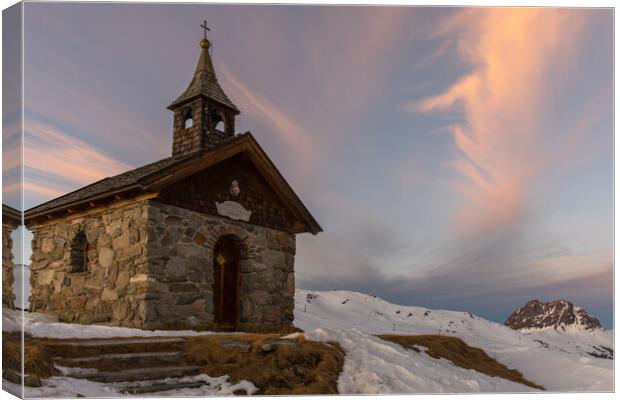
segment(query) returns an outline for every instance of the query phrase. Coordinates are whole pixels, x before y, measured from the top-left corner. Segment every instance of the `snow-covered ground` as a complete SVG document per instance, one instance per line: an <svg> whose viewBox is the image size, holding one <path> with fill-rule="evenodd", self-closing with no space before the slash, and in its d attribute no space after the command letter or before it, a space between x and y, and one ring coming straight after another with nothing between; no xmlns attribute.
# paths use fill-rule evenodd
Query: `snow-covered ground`
<svg viewBox="0 0 620 400"><path fill-rule="evenodd" d="M316 339L339 341L347 353L344 371L340 378L339 389L341 393L415 393L424 392L531 391L535 389L498 378L492 378L476 372L462 369L445 360L436 360L424 354L415 352L376 338L371 334L439 334L459 337L471 346L482 348L485 352L510 368L517 368L529 380L539 384L551 391L613 391L613 360L597 358L587 354L595 349L591 346L604 346L613 349L613 332L609 330L566 329L565 331L548 329L523 333L465 312L437 310L391 304L377 297L350 291L321 292L296 290L295 324L307 332L307 336Z"/></svg>
<svg viewBox="0 0 620 400"><path fill-rule="evenodd" d="M613 391L613 360L597 358L587 354L593 351L593 346L613 348L613 333L608 330L567 329L558 331L551 329L520 332L465 312L446 311L395 305L373 296L347 291L322 292L297 290L295 301L295 325L303 329L309 339L339 342L346 353L344 369L339 379L339 392L344 394L408 393L520 392L537 390L524 385L457 367L447 360L434 358L379 339L374 334L392 333L399 334L438 334L456 336L472 346L481 348L500 362L523 373L526 379L542 385L550 391ZM137 329L60 323L55 318L35 313L25 313L24 325L26 332L34 336L60 338L93 338L131 336L187 336L215 334L212 332L178 331L146 331ZM119 387L65 377L55 377L44 381L43 388L27 388L27 397L69 397L78 393L91 397L119 396ZM226 377L213 378L204 376L209 384L197 389L188 389L151 394L155 396L197 396L230 394L241 387L251 394L256 390L250 382L241 382L236 385L229 384ZM3 310L3 331L17 331L21 329L21 313ZM17 386L3 379L3 388L18 390Z"/></svg>
<svg viewBox="0 0 620 400"><path fill-rule="evenodd" d="M25 332L34 337L61 338L97 338L130 337L134 336L145 337L180 336L198 336L224 334L216 332L185 330L176 331L162 330L144 330L132 328L117 327L100 325L91 325L71 324L59 322L56 317L39 313L23 312L2 308L2 330L5 332L17 332L22 330L22 318ZM227 335L234 334L229 332Z"/></svg>
<svg viewBox="0 0 620 400"><path fill-rule="evenodd" d="M82 396L89 397L115 397L130 396L119 391L124 383L109 384L60 376L44 380L44 384L41 388L26 387L25 398L41 397L48 398L61 397L65 398ZM190 382L203 381L207 384L197 388L183 388L151 393L147 396L165 397L164 396L178 397L195 396L195 397L232 395L236 391L242 389L249 394L255 393L258 389L250 382L244 380L233 384L228 382L228 376L214 377L204 374L196 376L166 379L165 383ZM3 389L17 396L21 396L21 389L19 385L3 380ZM148 386L151 382L145 381L141 384ZM134 397L138 395L130 395Z"/></svg>

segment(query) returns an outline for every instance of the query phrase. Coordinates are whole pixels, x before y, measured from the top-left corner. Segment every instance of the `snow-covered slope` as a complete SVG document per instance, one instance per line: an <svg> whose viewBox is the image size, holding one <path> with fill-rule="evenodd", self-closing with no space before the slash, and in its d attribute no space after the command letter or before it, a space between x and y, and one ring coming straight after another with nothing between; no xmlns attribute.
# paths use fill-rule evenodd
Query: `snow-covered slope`
<svg viewBox="0 0 620 400"><path fill-rule="evenodd" d="M344 370L339 383L340 393L380 393L530 391L535 389L499 378L492 378L476 372L459 368L445 360L436 360L423 353L417 353L377 338L371 334L389 333L404 334L438 334L456 336L472 346L481 348L500 362L523 373L526 379L542 385L550 391L611 391L613 387L613 360L596 357L590 354L602 347L613 348L613 331L598 329L539 330L534 332L521 332L465 312L446 311L395 305L373 296L347 291L323 292L296 290L295 324L306 331L311 338L339 341L347 353Z"/></svg>
<svg viewBox="0 0 620 400"><path fill-rule="evenodd" d="M457 367L448 360L432 358L423 352L416 352L377 338L374 334L390 333L403 334L439 334L459 337L471 346L482 348L491 356L510 368L515 368L522 372L527 380L537 383L552 391L611 391L613 387L613 360L601 358L598 349L613 348L612 331L599 329L588 330L573 326L563 330L545 329L523 332L489 321L466 312L447 311L395 305L373 296L347 291L323 292L296 290L295 324L304 330L310 339L325 341L338 341L346 353L344 369L339 378L339 391L343 394L403 393L522 392L537 390L528 386ZM215 334L212 332L178 331L148 331L125 328L60 323L55 318L37 313L26 313L24 320L26 332L32 336L61 338L68 337L158 336L166 335L179 336ZM71 395L74 390L81 393L87 384L94 395L109 396L114 387L61 377L39 389L28 388L29 397ZM22 325L21 314L3 309L3 331L19 331ZM181 393L185 395L203 395L224 394L228 387L206 387ZM3 380L3 385L9 389L10 383Z"/></svg>

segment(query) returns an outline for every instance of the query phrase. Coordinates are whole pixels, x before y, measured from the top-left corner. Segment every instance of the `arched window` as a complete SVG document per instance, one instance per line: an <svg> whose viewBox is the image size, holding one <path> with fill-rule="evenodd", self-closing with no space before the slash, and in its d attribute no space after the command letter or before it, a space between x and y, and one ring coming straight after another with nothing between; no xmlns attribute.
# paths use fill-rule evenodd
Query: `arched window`
<svg viewBox="0 0 620 400"><path fill-rule="evenodd" d="M86 271L87 263L87 255L88 245L87 241L86 236L83 231L79 231L75 236L71 243L70 256L70 273L77 273Z"/></svg>
<svg viewBox="0 0 620 400"><path fill-rule="evenodd" d="M223 132L224 130L224 118L222 113L212 108L211 113L211 125L212 129L217 130Z"/></svg>
<svg viewBox="0 0 620 400"><path fill-rule="evenodd" d="M193 120L191 110L189 108L185 110L183 120L184 130L193 126Z"/></svg>

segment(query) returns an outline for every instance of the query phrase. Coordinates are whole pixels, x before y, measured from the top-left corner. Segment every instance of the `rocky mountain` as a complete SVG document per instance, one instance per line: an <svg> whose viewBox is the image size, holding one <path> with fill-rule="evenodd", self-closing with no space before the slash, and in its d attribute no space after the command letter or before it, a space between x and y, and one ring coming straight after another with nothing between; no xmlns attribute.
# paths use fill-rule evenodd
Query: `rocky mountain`
<svg viewBox="0 0 620 400"><path fill-rule="evenodd" d="M518 309L509 316L505 323L506 326L516 330L553 327L554 328L562 328L570 326L574 326L589 330L601 328L600 322L593 316L589 314L583 308L574 305L570 302L564 299L543 303L536 299L528 301L523 307Z"/></svg>

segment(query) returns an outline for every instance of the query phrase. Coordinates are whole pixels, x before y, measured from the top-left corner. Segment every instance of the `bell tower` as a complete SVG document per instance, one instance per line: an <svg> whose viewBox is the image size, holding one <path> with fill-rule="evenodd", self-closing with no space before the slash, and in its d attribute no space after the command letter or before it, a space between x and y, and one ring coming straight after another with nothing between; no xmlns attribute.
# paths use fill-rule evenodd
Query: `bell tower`
<svg viewBox="0 0 620 400"><path fill-rule="evenodd" d="M181 157L211 148L233 137L235 133L235 118L240 112L223 91L218 82L209 52L211 44L207 37L208 28L205 20L201 26L204 31L204 37L200 42L201 52L193 78L186 90L166 108L173 112L173 144L172 153L173 157Z"/></svg>

